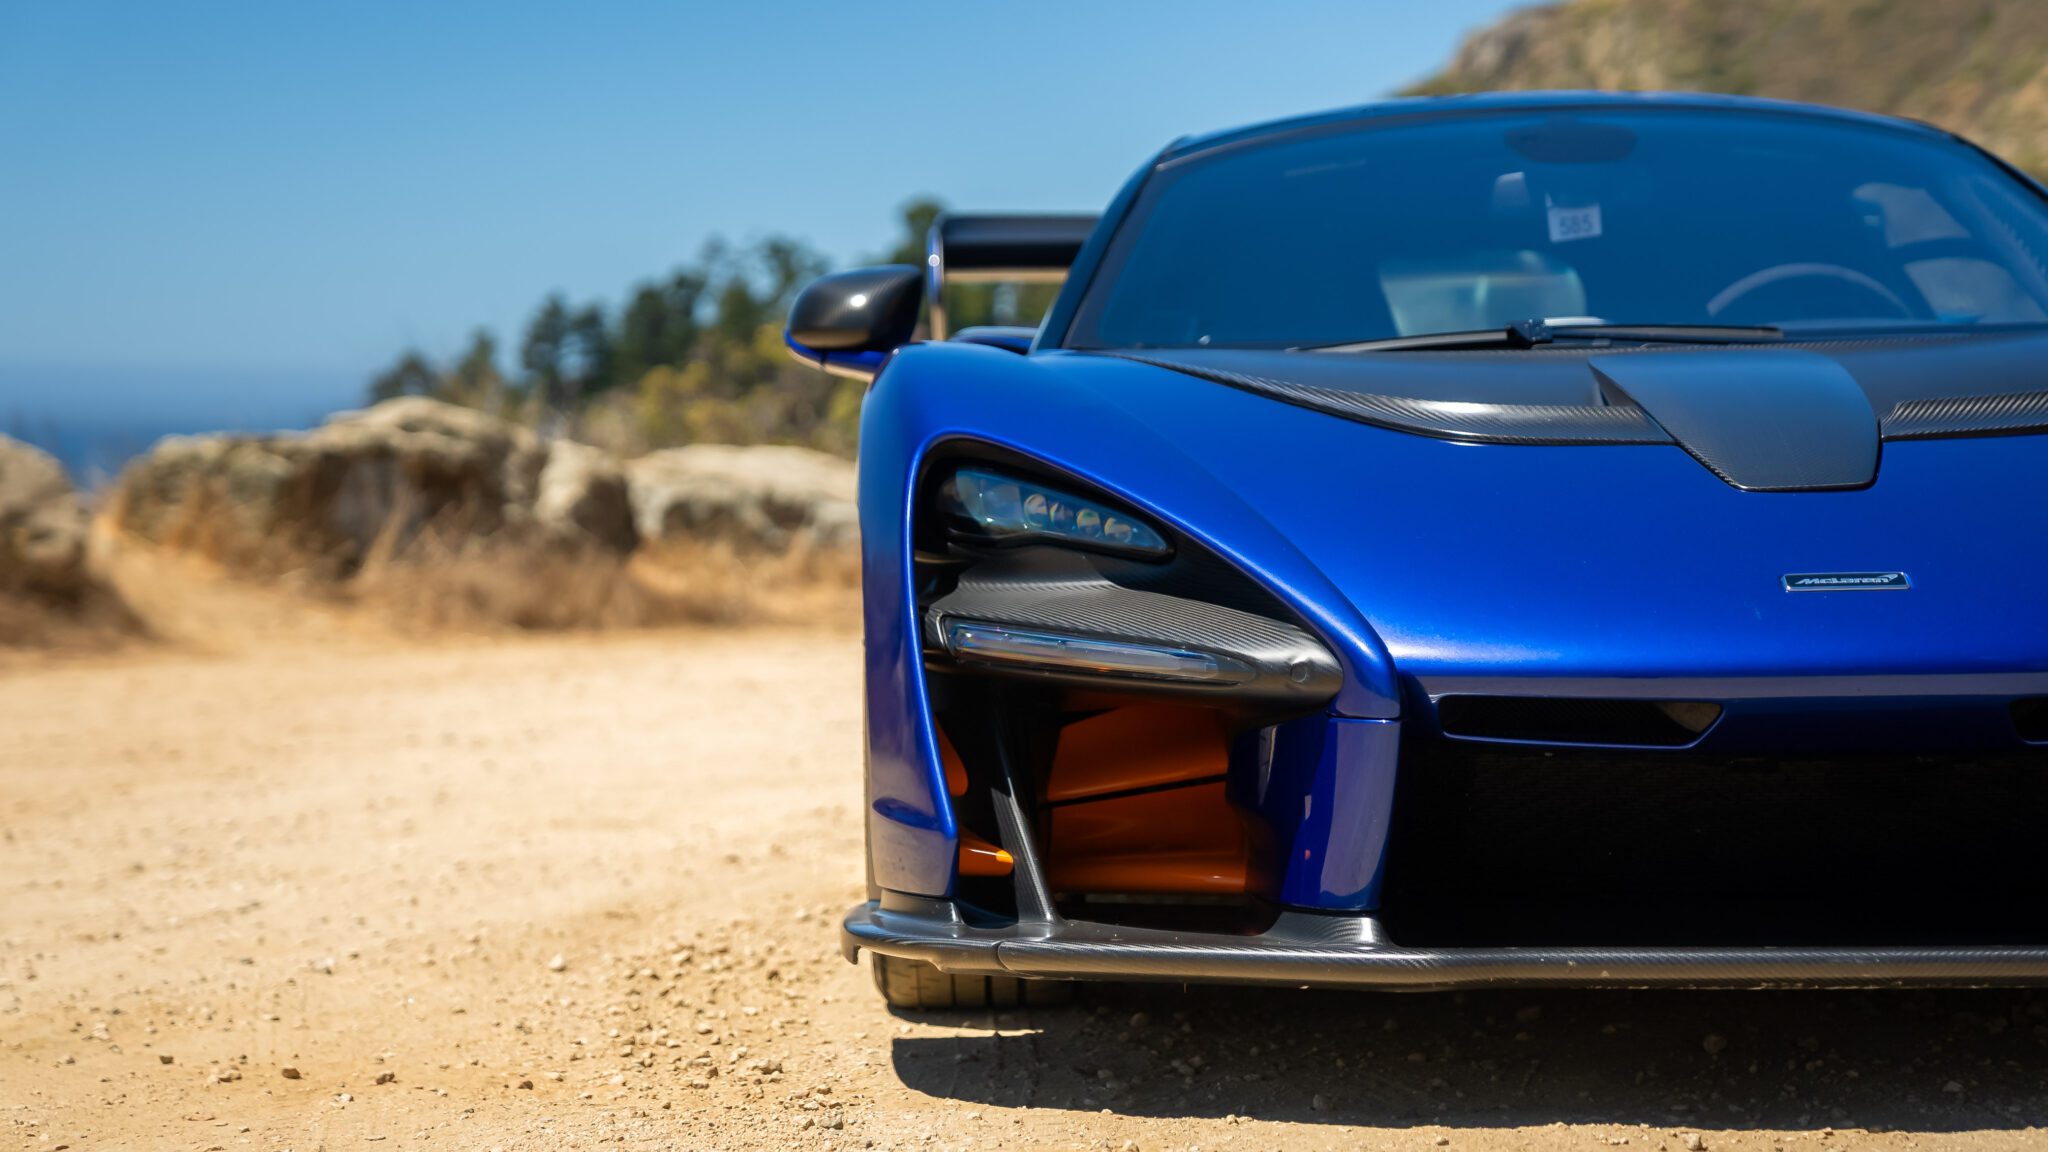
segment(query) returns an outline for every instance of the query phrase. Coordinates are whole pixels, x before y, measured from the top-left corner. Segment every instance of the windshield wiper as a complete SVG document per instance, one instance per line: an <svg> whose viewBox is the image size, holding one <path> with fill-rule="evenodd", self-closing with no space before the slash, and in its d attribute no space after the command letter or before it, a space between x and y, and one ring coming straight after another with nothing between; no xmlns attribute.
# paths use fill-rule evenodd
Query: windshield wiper
<svg viewBox="0 0 2048 1152"><path fill-rule="evenodd" d="M1292 350L1323 352L1393 351L1472 348L1529 348L1562 340L1613 340L1626 342L1723 344L1768 342L1783 339L1786 333L1777 327L1679 324L1549 324L1539 320L1525 320L1497 329L1434 333L1325 345L1305 346Z"/></svg>

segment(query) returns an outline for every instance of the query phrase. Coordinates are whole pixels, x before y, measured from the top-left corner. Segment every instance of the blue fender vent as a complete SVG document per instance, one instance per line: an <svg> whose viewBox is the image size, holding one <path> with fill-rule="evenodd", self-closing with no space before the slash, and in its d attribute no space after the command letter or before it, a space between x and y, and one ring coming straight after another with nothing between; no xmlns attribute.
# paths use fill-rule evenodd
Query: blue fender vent
<svg viewBox="0 0 2048 1152"><path fill-rule="evenodd" d="M1709 702L1472 695L1450 695L1437 700L1438 723L1445 735L1464 739L1553 744L1628 747L1683 747L1695 743L1721 716L1722 706Z"/></svg>
<svg viewBox="0 0 2048 1152"><path fill-rule="evenodd" d="M2032 697L2016 700L2011 707L2012 717L2021 739L2030 742L2048 742L2048 697Z"/></svg>

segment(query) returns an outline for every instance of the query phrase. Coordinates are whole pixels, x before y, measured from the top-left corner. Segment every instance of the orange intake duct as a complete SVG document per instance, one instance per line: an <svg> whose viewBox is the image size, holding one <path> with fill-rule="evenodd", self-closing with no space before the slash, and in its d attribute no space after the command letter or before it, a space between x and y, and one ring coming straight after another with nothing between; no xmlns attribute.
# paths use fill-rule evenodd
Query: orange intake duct
<svg viewBox="0 0 2048 1152"><path fill-rule="evenodd" d="M1007 851L963 829L959 833L958 870L961 877L1001 877L1010 875L1014 868L1014 859Z"/></svg>

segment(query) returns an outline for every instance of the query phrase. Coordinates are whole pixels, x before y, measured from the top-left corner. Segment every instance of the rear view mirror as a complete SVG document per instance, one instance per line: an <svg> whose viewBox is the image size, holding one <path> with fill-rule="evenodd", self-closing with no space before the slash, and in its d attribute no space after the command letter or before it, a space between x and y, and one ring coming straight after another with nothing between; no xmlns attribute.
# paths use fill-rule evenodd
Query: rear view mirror
<svg viewBox="0 0 2048 1152"><path fill-rule="evenodd" d="M911 340L916 330L926 270L913 265L882 265L823 276L805 287L791 306L785 334L786 342L798 358L834 373L871 379L889 352Z"/></svg>

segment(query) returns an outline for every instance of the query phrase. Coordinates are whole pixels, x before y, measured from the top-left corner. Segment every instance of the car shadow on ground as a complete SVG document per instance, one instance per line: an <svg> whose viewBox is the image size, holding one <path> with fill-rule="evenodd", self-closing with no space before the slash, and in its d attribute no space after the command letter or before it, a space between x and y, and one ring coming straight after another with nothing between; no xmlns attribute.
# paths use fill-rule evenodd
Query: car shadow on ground
<svg viewBox="0 0 2048 1152"><path fill-rule="evenodd" d="M1096 986L1070 1008L920 1015L908 1018L978 1029L971 1035L894 1037L891 1062L904 1085L929 1095L994 1106L1070 1108L1145 1117L1224 1117L1376 1125L1527 1126L1557 1122L1720 1129L1772 1128L1955 1131L2048 1126L2048 995L2019 991L1715 992L1503 991L1403 995L1239 988Z"/></svg>

